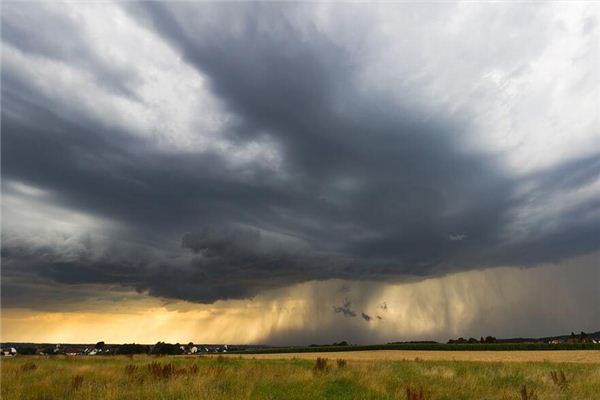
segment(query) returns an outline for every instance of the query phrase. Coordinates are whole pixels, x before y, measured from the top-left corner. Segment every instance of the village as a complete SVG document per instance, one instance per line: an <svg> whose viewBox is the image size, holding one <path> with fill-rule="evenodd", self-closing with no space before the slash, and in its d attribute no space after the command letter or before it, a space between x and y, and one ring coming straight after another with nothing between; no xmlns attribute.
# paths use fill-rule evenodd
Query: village
<svg viewBox="0 0 600 400"><path fill-rule="evenodd" d="M229 351L239 351L262 348L266 346L239 345L217 344L195 344L191 342L186 345L159 342L154 345L128 344L106 344L102 341L95 344L63 344L3 343L0 348L0 355L4 357L10 357L20 355L32 355L51 356L55 355L78 356L119 355L147 354L166 355L197 355L209 353L226 353Z"/></svg>

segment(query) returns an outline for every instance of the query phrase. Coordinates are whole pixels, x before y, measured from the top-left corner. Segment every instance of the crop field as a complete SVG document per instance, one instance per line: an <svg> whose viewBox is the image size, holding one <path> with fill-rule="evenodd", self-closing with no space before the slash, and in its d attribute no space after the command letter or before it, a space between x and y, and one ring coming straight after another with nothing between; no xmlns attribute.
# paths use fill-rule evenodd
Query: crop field
<svg viewBox="0 0 600 400"><path fill-rule="evenodd" d="M441 351L433 350L429 351L409 350L372 350L374 351L319 352L239 354L244 358L263 359L281 359L298 358L305 359L328 358L333 359L342 358L348 360L383 361L387 360L392 361L420 360L427 361L472 361L495 362L530 362L581 363L595 363L600 365L600 350L572 350L568 351L544 350L520 351L496 351L492 350L478 351ZM239 355L230 355L236 357Z"/></svg>
<svg viewBox="0 0 600 400"><path fill-rule="evenodd" d="M587 362L560 363L548 361L540 362L498 362L492 356L492 362L440 360L424 360L427 352L420 352L417 357L392 360L381 355L379 359L340 353L322 353L317 360L308 353L276 359L262 357L285 355L236 356L97 356L93 357L41 356L6 358L1 360L1 396L3 400L40 399L383 399L438 400L484 399L521 400L574 399L590 400L600 398L600 364L593 355ZM502 352L508 357L512 352Z"/></svg>

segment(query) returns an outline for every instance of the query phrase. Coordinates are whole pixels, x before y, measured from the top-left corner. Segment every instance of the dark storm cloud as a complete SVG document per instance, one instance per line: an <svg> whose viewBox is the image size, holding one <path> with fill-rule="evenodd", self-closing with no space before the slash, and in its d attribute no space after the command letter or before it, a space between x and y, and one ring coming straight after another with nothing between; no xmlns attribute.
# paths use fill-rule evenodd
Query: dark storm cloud
<svg viewBox="0 0 600 400"><path fill-rule="evenodd" d="M91 73L99 84L109 90L127 96L133 96L132 86L137 83L137 77L134 71L119 65L113 60L99 55L90 50L90 39L85 31L81 30L81 25L74 16L67 16L59 13L59 7L53 8L51 4L35 3L8 3L3 5L2 28L2 40L26 53L37 56L79 67Z"/></svg>
<svg viewBox="0 0 600 400"><path fill-rule="evenodd" d="M257 161L231 168L225 154L208 150L179 153L157 149L142 139L57 104L10 67L2 69L2 173L4 182L21 182L47 191L54 204L122 224L127 229L113 240L120 245L115 251L92 248L82 253L70 251L67 247L37 246L18 240L3 240L3 276L35 277L65 284L118 284L159 296L202 302L253 296L262 290L315 279L391 279L404 275L424 275L442 271L507 264L528 265L598 250L600 238L599 223L589 216L600 209L597 199L580 202L568 212L550 216L557 224L550 230L540 221L526 226L533 235L511 237L511 228L518 222L514 210L540 203L549 196L575 189L598 179L600 164L596 156L571 162L533 176L514 178L492 157L463 149L469 124L458 117L397 104L357 85L361 67L350 48L342 46L303 19L302 8L287 4L175 4L171 6L151 2L126 6L139 23L160 34L195 68L207 77L213 91L237 119L224 136L240 144L265 136L275 141L282 154L285 180ZM72 36L73 25L46 25L42 17L36 23L58 36L55 41L34 41L28 28L7 21L3 15L3 39L16 49L91 69L98 82L115 82L115 87L127 88L131 72L111 67L88 53L83 42L58 40L59 36ZM122 250L132 241L159 248L151 253ZM349 302L334 311L355 317ZM180 243L182 248L160 251L163 242ZM525 183L534 188L523 194L518 190Z"/></svg>

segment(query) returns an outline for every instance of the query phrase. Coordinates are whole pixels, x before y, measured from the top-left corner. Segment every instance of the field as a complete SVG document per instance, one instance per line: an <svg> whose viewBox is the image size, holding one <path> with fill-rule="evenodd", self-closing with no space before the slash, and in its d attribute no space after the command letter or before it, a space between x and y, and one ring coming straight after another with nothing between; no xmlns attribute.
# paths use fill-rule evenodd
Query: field
<svg viewBox="0 0 600 400"><path fill-rule="evenodd" d="M571 354L578 362L569 363L543 362L496 362L496 355L491 356L492 362L439 360L423 360L433 355L426 352L416 352L395 356L370 352L334 353L319 353L320 357L328 357L326 365L320 364L320 369L310 353L295 355L271 354L221 357L209 356L170 356L165 357L143 356L72 357L60 356L47 357L39 356L4 358L1 364L1 392L3 400L24 399L359 399L397 399L436 400L487 399L518 400L577 399L588 400L600 398L600 365L595 351L591 351L586 363L584 354ZM511 352L502 352L508 360L528 358L526 354L510 357ZM568 357L570 351L554 352ZM406 392L411 389L411 398ZM345 362L336 362L343 358Z"/></svg>
<svg viewBox="0 0 600 400"><path fill-rule="evenodd" d="M447 351L389 350L379 350L375 351L320 352L284 353L273 353L241 354L243 358L266 359L287 359L291 358L314 359L321 357L332 359L342 358L348 360L381 361L402 361L419 359L425 361L434 361L438 360L453 361L513 362L517 362L592 363L600 365L600 350L579 350L567 351L545 350L523 351Z"/></svg>

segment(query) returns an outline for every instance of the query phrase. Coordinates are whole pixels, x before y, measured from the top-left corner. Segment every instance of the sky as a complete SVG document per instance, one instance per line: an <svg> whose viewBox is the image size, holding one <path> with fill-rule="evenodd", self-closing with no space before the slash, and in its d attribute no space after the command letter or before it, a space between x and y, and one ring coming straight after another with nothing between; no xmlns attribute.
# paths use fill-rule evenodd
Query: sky
<svg viewBox="0 0 600 400"><path fill-rule="evenodd" d="M334 342L371 343L406 340L444 340L460 336L540 336L600 330L600 25L600 6L592 2L546 3L394 3L2 2L1 98L2 237L1 252L1 338L5 341L68 342L183 342L301 344Z"/></svg>

